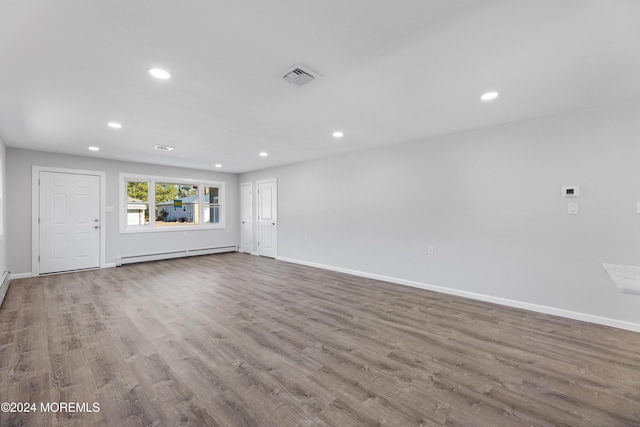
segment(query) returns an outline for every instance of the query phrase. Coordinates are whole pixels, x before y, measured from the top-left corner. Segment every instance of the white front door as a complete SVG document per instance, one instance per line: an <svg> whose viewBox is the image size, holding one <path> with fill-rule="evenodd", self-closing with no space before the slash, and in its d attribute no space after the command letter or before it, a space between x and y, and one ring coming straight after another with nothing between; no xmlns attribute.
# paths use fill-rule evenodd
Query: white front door
<svg viewBox="0 0 640 427"><path fill-rule="evenodd" d="M250 253L253 251L252 244L252 210L253 206L252 189L252 183L241 183L241 244L240 248L241 252Z"/></svg>
<svg viewBox="0 0 640 427"><path fill-rule="evenodd" d="M258 254L264 256L275 258L277 254L277 183L276 179L268 179L270 180L257 181L258 219Z"/></svg>
<svg viewBox="0 0 640 427"><path fill-rule="evenodd" d="M100 176L40 171L39 203L39 274L100 267Z"/></svg>

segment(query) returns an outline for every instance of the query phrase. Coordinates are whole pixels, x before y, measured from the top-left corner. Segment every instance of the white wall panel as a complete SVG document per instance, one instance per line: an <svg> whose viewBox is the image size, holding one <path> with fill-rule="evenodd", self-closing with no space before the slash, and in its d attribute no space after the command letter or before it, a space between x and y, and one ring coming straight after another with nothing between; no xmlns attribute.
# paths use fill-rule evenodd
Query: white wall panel
<svg viewBox="0 0 640 427"><path fill-rule="evenodd" d="M240 175L241 182L278 177L279 257L389 277L563 310L640 324L640 297L619 293L601 263L640 265L640 215L636 213L636 203L640 198L640 99L616 105L562 114L375 149ZM580 186L580 197L569 200L560 196L560 188L571 185ZM567 201L579 203L579 215L567 215Z"/></svg>
<svg viewBox="0 0 640 427"><path fill-rule="evenodd" d="M6 220L7 214L7 174L6 147L0 138L0 174L1 172L0 181L0 220L2 223L0 227L0 274L8 270L7 265L7 236L6 238L7 230L7 224Z"/></svg>

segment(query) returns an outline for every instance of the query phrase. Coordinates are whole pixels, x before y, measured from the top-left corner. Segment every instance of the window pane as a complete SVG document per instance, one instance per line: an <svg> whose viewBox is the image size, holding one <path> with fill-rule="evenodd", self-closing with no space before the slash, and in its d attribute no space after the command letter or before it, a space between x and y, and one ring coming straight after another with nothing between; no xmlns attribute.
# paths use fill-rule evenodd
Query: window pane
<svg viewBox="0 0 640 427"><path fill-rule="evenodd" d="M148 191L148 182L134 181L127 181L127 225L132 226L145 225L149 225L149 214Z"/></svg>
<svg viewBox="0 0 640 427"><path fill-rule="evenodd" d="M220 222L220 187L205 187L205 196L204 201L205 205L204 214L204 223L219 224Z"/></svg>
<svg viewBox="0 0 640 427"><path fill-rule="evenodd" d="M156 226L195 225L199 223L199 207L198 186L182 184L168 183L156 183L155 190L156 188Z"/></svg>

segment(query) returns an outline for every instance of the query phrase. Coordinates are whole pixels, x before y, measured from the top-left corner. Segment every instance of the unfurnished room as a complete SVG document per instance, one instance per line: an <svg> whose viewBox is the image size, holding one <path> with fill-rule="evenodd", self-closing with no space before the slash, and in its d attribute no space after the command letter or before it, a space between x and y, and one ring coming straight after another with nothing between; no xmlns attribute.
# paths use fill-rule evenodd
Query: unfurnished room
<svg viewBox="0 0 640 427"><path fill-rule="evenodd" d="M0 0L0 426L73 426L640 426L640 0L328 0L322 1Z"/></svg>

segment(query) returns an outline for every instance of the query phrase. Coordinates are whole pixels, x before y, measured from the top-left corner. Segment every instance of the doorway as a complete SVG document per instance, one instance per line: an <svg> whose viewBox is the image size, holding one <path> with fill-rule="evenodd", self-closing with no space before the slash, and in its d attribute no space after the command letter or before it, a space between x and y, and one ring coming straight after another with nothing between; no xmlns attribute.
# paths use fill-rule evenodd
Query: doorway
<svg viewBox="0 0 640 427"><path fill-rule="evenodd" d="M102 201L104 174L87 172L78 173L66 171L38 169L34 168L34 177L37 181L34 198L37 203L34 206L34 227L33 250L36 263L33 270L37 275L102 267L104 233L102 225L101 205Z"/></svg>
<svg viewBox="0 0 640 427"><path fill-rule="evenodd" d="M258 240L257 245L258 251L258 255L275 258L277 255L277 181L275 178L272 179L257 181L257 207L258 219L257 234Z"/></svg>
<svg viewBox="0 0 640 427"><path fill-rule="evenodd" d="M241 183L241 240L240 251L246 253L253 253L252 240L253 226L252 213L253 207L252 186L252 182Z"/></svg>

